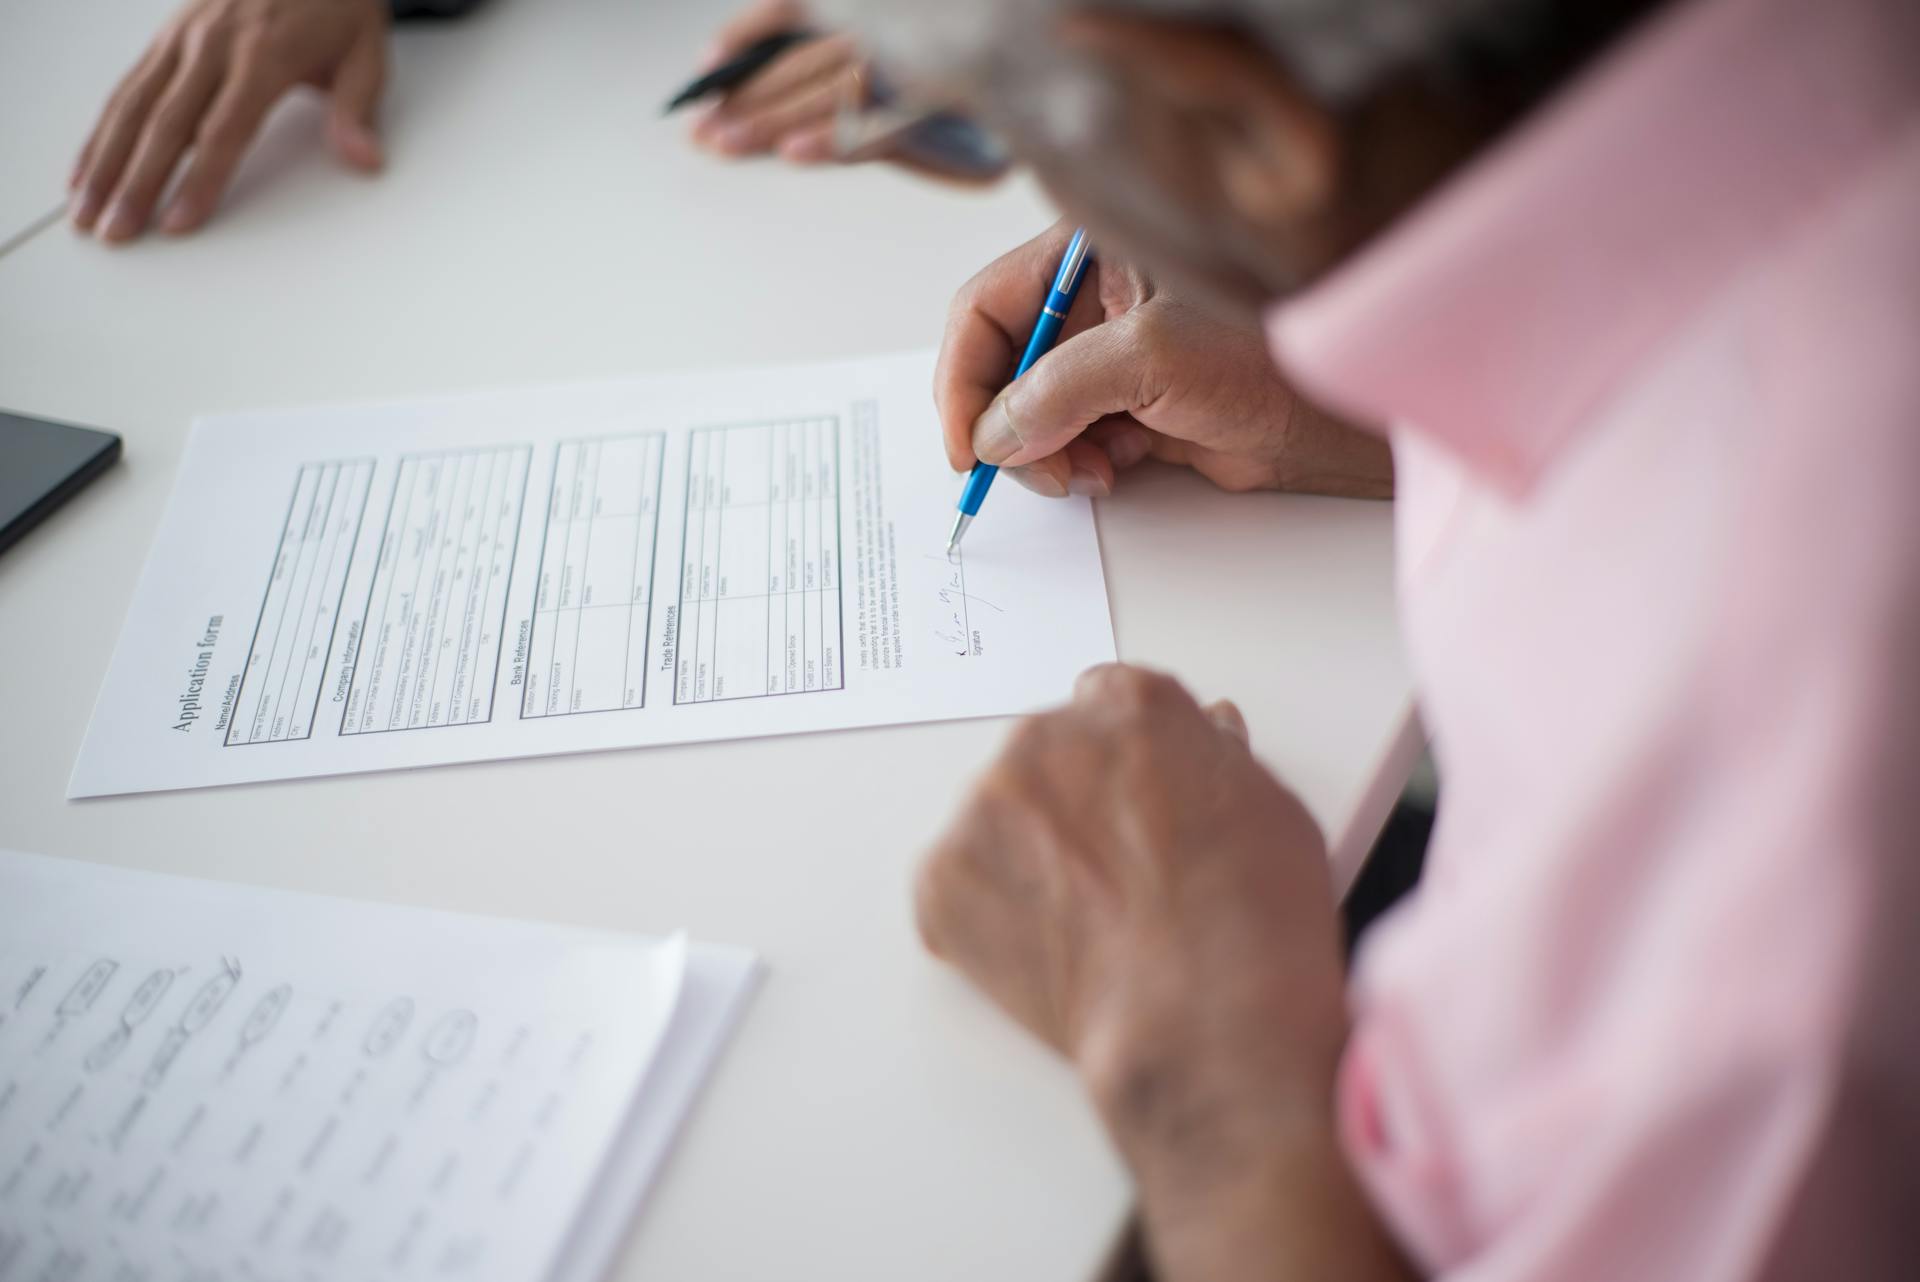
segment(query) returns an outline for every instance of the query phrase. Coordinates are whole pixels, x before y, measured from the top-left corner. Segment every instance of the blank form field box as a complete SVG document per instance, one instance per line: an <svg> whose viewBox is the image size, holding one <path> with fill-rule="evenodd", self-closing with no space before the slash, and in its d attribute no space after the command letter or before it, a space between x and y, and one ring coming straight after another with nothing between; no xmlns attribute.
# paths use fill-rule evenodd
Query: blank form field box
<svg viewBox="0 0 1920 1282"><path fill-rule="evenodd" d="M532 718L644 707L665 435L659 432L560 442L556 447L547 522L543 533L521 717Z"/></svg>
<svg viewBox="0 0 1920 1282"><path fill-rule="evenodd" d="M341 731L345 735L468 724L491 719L508 596L532 449L519 445L406 456L400 460L369 594Z"/></svg>
<svg viewBox="0 0 1920 1282"><path fill-rule="evenodd" d="M375 465L372 458L304 464L299 468L262 603L224 741L229 746L310 738Z"/></svg>

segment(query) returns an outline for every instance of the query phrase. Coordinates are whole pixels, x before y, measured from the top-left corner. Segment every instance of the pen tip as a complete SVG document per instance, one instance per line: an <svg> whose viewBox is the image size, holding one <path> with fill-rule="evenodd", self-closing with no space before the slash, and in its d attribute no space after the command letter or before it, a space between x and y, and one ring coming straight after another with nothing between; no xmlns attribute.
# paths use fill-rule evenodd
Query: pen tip
<svg viewBox="0 0 1920 1282"><path fill-rule="evenodd" d="M953 559L959 548L962 538L971 522L972 518L963 512L957 515L950 532L946 547L946 555L949 560Z"/></svg>

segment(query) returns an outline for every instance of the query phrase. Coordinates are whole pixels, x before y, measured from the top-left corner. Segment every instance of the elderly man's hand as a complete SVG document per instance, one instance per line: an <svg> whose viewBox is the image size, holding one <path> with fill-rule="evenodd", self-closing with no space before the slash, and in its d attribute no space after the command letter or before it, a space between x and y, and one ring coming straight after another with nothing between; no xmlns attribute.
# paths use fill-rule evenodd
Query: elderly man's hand
<svg viewBox="0 0 1920 1282"><path fill-rule="evenodd" d="M1108 494L1119 473L1147 456L1190 466L1228 490L1281 489L1356 497L1391 496L1392 462L1383 440L1340 423L1303 401L1276 372L1257 322L1226 318L1167 294L1140 271L1096 256L1059 344L1019 381L1008 384L1072 229L1062 223L988 266L960 290L950 310L933 389L950 464L961 471L978 460L1013 469L1008 473L1044 495Z"/></svg>
<svg viewBox="0 0 1920 1282"><path fill-rule="evenodd" d="M919 927L930 949L963 971L1014 1017L1076 1063L1142 1180L1162 1171L1177 1181L1197 1178L1193 1170L1169 1171L1161 1138L1172 1128L1218 1140L1211 1159L1282 1149L1308 1125L1330 1127L1331 1083L1346 1029L1338 929L1322 837L1301 804L1252 758L1240 714L1228 703L1203 709L1175 680L1135 668L1109 664L1084 674L1068 707L1023 721L923 867L917 889Z"/></svg>
<svg viewBox="0 0 1920 1282"><path fill-rule="evenodd" d="M71 173L71 216L76 226L114 242L134 238L147 226L177 166L185 168L160 222L164 231L185 233L210 218L240 159L272 106L292 87L305 83L331 92L328 140L339 158L356 169L375 171L383 160L373 121L385 78L388 11L382 0L193 0L169 23L111 96Z"/></svg>
<svg viewBox="0 0 1920 1282"><path fill-rule="evenodd" d="M1173 679L1113 664L1083 675L1069 707L1024 721L925 864L917 888L919 925L927 944L1079 1068L1135 1180L1155 1275L1173 1282L1292 1278L1372 1280L1409 1277L1345 1164L1333 1119L1333 1080L1346 1029L1337 923L1322 838L1300 803L1251 757L1240 713L1225 703L1202 709Z"/></svg>

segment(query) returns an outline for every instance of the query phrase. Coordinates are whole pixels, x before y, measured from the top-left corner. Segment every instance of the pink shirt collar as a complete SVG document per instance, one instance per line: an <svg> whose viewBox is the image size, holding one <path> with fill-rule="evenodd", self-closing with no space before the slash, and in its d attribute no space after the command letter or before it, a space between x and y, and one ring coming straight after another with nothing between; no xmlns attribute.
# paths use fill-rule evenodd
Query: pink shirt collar
<svg viewBox="0 0 1920 1282"><path fill-rule="evenodd" d="M1920 5L1911 0L1690 0L1659 16L1549 106L1351 262L1271 313L1269 329L1275 357L1309 395L1362 421L1405 426L1435 439L1508 494L1524 493L1556 451L1692 312L1851 171L1874 157L1902 127L1920 96Z"/></svg>

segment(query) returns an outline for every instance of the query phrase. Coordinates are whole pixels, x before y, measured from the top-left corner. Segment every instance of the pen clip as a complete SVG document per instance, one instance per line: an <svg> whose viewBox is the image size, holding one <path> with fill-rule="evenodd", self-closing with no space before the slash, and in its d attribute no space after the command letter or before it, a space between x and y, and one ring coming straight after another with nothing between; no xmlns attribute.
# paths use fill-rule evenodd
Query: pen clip
<svg viewBox="0 0 1920 1282"><path fill-rule="evenodd" d="M1074 235L1062 260L1052 286L1052 292L1056 294L1067 294L1075 288L1087 264L1090 250L1090 239L1084 230L1078 230Z"/></svg>

